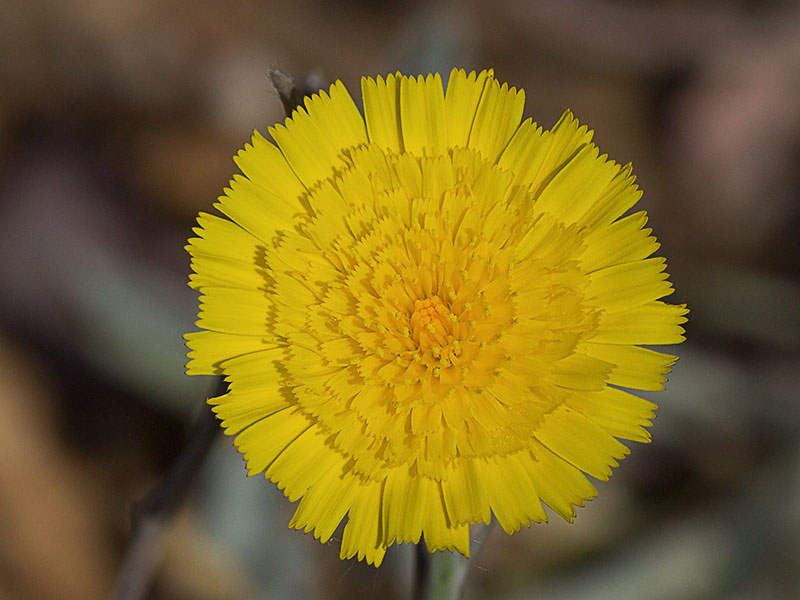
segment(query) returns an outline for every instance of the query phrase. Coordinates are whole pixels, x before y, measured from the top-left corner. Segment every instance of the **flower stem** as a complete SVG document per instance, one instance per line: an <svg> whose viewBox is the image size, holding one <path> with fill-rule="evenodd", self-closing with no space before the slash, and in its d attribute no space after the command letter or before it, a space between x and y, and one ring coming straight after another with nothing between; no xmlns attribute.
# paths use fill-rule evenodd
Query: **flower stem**
<svg viewBox="0 0 800 600"><path fill-rule="evenodd" d="M422 540L414 546L414 581L411 600L425 600L427 589L429 586L428 582L430 574L430 564L431 560L430 555L425 546Z"/></svg>
<svg viewBox="0 0 800 600"><path fill-rule="evenodd" d="M415 547L415 578L412 599L417 600L458 600L461 596L464 583L468 574L470 559L457 552L445 551L429 552L423 539ZM474 525L471 534L473 545L472 560L474 560L490 530L491 525Z"/></svg>
<svg viewBox="0 0 800 600"><path fill-rule="evenodd" d="M431 555L430 562L428 589L426 600L456 600L461 597L461 590L468 571L469 560L458 552L440 551Z"/></svg>

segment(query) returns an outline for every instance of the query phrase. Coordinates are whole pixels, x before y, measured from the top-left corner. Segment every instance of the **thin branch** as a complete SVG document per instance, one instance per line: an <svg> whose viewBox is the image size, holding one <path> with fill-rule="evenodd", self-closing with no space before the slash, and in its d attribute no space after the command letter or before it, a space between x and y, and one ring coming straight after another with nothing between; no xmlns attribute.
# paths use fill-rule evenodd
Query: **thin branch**
<svg viewBox="0 0 800 600"><path fill-rule="evenodd" d="M206 404L191 430L186 444L172 466L149 496L141 503L136 511L131 535L111 600L141 600L148 591L161 556L165 537L173 516L185 498L219 430L216 418L210 407ZM318 90L321 86L321 77L315 73L311 73L303 78L300 85L296 85L291 77L276 69L271 69L269 76L283 104L287 117L302 102L304 97ZM214 396L222 395L227 390L224 380L220 378Z"/></svg>
<svg viewBox="0 0 800 600"><path fill-rule="evenodd" d="M186 444L169 470L151 493L136 509L131 536L112 596L112 600L139 600L145 597L160 559L166 532L174 514L186 496L219 430L216 418L210 406L206 404L191 429ZM222 395L225 391L225 385L221 377L215 395Z"/></svg>
<svg viewBox="0 0 800 600"><path fill-rule="evenodd" d="M276 68L272 68L268 74L270 79L282 103L286 115L290 116L295 109L303 104L304 98L316 92L323 87L324 83L321 74L316 71L309 72L297 83L291 76Z"/></svg>

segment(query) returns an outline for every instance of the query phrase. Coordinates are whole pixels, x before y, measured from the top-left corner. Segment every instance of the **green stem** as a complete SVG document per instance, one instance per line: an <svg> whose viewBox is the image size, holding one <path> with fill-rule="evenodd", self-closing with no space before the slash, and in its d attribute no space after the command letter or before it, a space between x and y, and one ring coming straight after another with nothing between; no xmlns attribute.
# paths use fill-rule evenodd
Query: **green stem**
<svg viewBox="0 0 800 600"><path fill-rule="evenodd" d="M431 557L429 568L429 584L427 596L427 600L456 600L461 597L461 590L468 571L469 559L457 552L442 551L434 553Z"/></svg>
<svg viewBox="0 0 800 600"><path fill-rule="evenodd" d="M470 560L457 552L445 551L440 551L433 553L428 552L425 543L422 539L416 548L416 573L413 594L413 600L457 600L461 597L463 586L469 571ZM472 543L472 554L473 560L480 550L492 525L481 524L472 527L470 535Z"/></svg>

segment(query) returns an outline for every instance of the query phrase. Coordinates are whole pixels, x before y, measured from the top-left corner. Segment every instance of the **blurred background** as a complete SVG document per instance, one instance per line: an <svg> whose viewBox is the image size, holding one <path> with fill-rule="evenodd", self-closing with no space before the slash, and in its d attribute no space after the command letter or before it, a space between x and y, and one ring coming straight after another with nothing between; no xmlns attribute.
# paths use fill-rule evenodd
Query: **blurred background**
<svg viewBox="0 0 800 600"><path fill-rule="evenodd" d="M357 98L361 74L487 68L527 93L526 115L549 128L568 106L596 131L595 142L617 162L632 162L677 292L670 299L691 306L688 336L666 392L652 398L661 405L650 445L639 445L571 527L557 518L510 537L494 528L469 566L466 599L786 599L800 596L800 201L800 6L799 2L522 0L464 1L284 0L192 3L181 0L4 0L0 29L0 282L0 599L95 600L109 595L129 536L133 511L175 457L214 382L185 376L182 333L192 330L197 307L184 246L197 212L208 209L235 170L231 157L252 133L282 119L282 107L266 76L270 68L344 81ZM219 438L174 523L150 597L160 599L407 598L410 590L411 548L392 548L381 570L338 558L338 536L327 546L285 527L294 508L263 478L247 478L229 439Z"/></svg>

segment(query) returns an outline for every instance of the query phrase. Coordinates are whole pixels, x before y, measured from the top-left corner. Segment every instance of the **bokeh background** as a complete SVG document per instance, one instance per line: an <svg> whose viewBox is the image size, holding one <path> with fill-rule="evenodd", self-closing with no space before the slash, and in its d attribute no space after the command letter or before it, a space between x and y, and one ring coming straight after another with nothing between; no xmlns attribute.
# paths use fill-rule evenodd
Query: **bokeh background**
<svg viewBox="0 0 800 600"><path fill-rule="evenodd" d="M677 291L671 299L691 306L688 335L657 416L653 444L637 446L572 526L556 519L509 537L494 528L469 566L467 599L785 599L800 597L800 168L800 6L797 2L544 0L442 1L295 0L187 2L183 0L4 0L0 22L0 555L0 598L91 600L109 595L130 533L132 511L175 457L214 382L185 376L181 333L192 330L197 297L186 285L189 260L183 249L197 212L208 209L235 170L231 157L251 134L283 118L281 105L265 74L273 66L293 74L343 80L357 97L360 74L494 67L498 78L527 90L526 114L549 128L567 106L596 131L595 142L617 162L632 162ZM219 438L174 523L150 597L160 599L407 598L413 556L408 547L394 548L380 570L338 558L338 539L325 546L285 527L293 508L262 478L248 478L229 440Z"/></svg>

